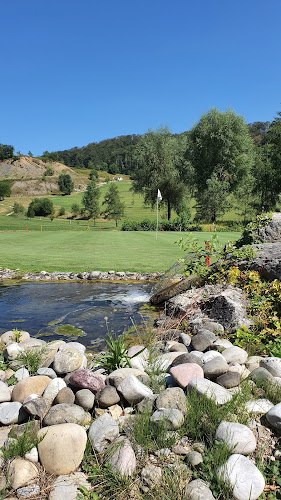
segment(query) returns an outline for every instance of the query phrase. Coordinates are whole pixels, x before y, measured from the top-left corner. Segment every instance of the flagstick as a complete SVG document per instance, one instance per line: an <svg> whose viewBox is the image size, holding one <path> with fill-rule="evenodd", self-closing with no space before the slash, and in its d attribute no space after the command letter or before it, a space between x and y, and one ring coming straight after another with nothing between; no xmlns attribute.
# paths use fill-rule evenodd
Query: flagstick
<svg viewBox="0 0 281 500"><path fill-rule="evenodd" d="M157 198L157 218L156 233L156 239L157 241L158 227L158 195Z"/></svg>

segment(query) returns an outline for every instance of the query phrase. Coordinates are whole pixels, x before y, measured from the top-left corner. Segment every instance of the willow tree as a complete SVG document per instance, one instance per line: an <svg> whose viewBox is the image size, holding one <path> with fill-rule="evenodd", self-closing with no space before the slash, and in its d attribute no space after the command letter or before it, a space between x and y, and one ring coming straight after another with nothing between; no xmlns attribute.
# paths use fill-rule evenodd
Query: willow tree
<svg viewBox="0 0 281 500"><path fill-rule="evenodd" d="M137 168L133 178L133 188L134 192L143 194L145 203L150 205L153 209L157 200L157 191L160 190L163 202L167 205L167 214L169 220L171 217L171 213L172 207L177 213L181 212L189 192L187 178L189 174L190 164L184 158L184 151L186 147L186 136L178 137L173 136L167 127L153 131L149 131L142 136L135 149L134 155Z"/></svg>
<svg viewBox="0 0 281 500"><path fill-rule="evenodd" d="M222 214L226 208L225 197L234 191L237 187L243 183L251 169L254 161L254 155L253 142L249 134L248 126L246 124L243 117L238 115L232 110L222 112L215 108L202 116L200 120L192 129L190 133L190 146L188 151L188 155L194 169L194 178L196 189L197 204L202 205L202 200L204 200L205 214L214 221L218 213ZM216 182L219 190L222 192L222 196L216 196L216 207L214 203L214 182Z"/></svg>

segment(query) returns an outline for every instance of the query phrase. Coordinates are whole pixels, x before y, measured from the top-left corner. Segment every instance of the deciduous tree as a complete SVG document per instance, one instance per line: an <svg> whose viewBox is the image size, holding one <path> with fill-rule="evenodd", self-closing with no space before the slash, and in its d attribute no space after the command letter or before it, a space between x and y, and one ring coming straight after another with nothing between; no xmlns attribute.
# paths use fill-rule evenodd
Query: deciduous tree
<svg viewBox="0 0 281 500"><path fill-rule="evenodd" d="M74 188L74 184L72 179L70 175L68 174L60 174L58 178L58 183L60 191L65 195L70 195Z"/></svg>
<svg viewBox="0 0 281 500"><path fill-rule="evenodd" d="M104 208L103 214L105 218L111 220L115 220L116 228L118 225L118 221L124 216L125 204L121 201L117 185L113 183L109 184L109 189L104 198L103 205L105 205L105 210Z"/></svg>
<svg viewBox="0 0 281 500"><path fill-rule="evenodd" d="M99 200L100 192L98 188L96 187L96 183L93 179L87 186L87 187L82 199L82 205L84 209L84 211L88 213L89 218L93 218L94 220L94 225L96 218L100 215Z"/></svg>

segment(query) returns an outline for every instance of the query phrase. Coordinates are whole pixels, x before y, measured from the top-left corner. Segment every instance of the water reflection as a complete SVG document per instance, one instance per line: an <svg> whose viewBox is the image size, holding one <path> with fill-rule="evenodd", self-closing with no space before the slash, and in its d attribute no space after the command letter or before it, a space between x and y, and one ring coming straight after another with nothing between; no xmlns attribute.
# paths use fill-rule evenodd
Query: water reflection
<svg viewBox="0 0 281 500"><path fill-rule="evenodd" d="M78 340L88 347L97 339L104 337L107 331L106 324L104 317L108 317L108 326L111 331L118 334L132 326L132 320L137 324L141 322L144 316L139 311L148 300L151 294L152 284L148 283L114 283L110 282L100 283L24 283L19 283L11 285L0 284L0 333L15 328L26 330L34 337L40 330L40 335L44 334L44 339L49 340L60 338L66 339L55 333L56 327L68 324L83 331Z"/></svg>

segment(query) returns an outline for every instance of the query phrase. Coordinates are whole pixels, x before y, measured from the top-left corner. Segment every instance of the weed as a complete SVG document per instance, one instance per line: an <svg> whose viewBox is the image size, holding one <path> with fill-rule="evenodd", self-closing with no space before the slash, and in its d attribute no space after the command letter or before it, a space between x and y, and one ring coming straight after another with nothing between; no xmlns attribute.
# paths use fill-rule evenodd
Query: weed
<svg viewBox="0 0 281 500"><path fill-rule="evenodd" d="M8 386L14 385L18 382L17 378L13 375L8 379L7 378L6 382Z"/></svg>
<svg viewBox="0 0 281 500"><path fill-rule="evenodd" d="M154 423L150 421L151 415L149 410L142 412L137 412L132 421L130 428L132 441L137 445L141 446L146 455L149 451L158 450L164 448L169 448L175 443L176 439L176 434L168 432L166 421L164 419L159 421L158 423Z"/></svg>
<svg viewBox="0 0 281 500"><path fill-rule="evenodd" d="M166 382L165 376L167 372L161 368L160 353L157 347L148 348L148 355L146 371L150 379L150 386L154 393L158 393L165 388Z"/></svg>
<svg viewBox="0 0 281 500"><path fill-rule="evenodd" d="M89 492L89 491L86 487L82 486L79 486L78 488L80 492L78 495L76 500L98 500L98 495L94 492Z"/></svg>
<svg viewBox="0 0 281 500"><path fill-rule="evenodd" d="M15 328L12 330L14 334L15 342L20 342L22 337L22 330L17 330L19 329Z"/></svg>
<svg viewBox="0 0 281 500"><path fill-rule="evenodd" d="M0 370L4 370L4 371L8 368L8 364L9 363L5 362L3 355L1 353L0 358Z"/></svg>
<svg viewBox="0 0 281 500"><path fill-rule="evenodd" d="M16 441L12 440L6 448L4 447L1 449L2 453L2 457L6 460L19 456L23 457L27 453L34 447L38 445L38 443L42 441L43 437L39 439L37 438L37 434L32 428L32 420L26 426L24 430L23 434L17 437ZM11 437L13 437L13 433L11 431Z"/></svg>
<svg viewBox="0 0 281 500"><path fill-rule="evenodd" d="M16 360L20 362L21 365L27 369L31 376L32 375L36 375L39 367L42 366L43 359L46 352L46 348L45 346L43 347L33 348L33 351L23 350L16 359Z"/></svg>

